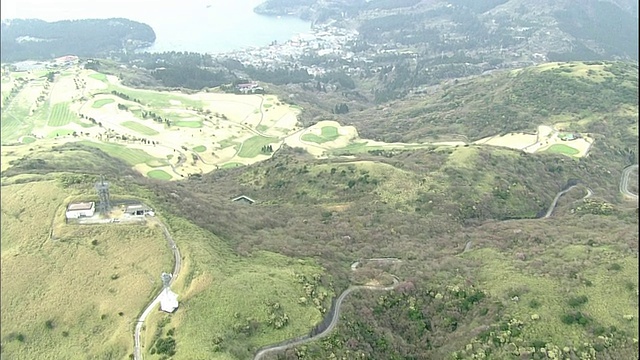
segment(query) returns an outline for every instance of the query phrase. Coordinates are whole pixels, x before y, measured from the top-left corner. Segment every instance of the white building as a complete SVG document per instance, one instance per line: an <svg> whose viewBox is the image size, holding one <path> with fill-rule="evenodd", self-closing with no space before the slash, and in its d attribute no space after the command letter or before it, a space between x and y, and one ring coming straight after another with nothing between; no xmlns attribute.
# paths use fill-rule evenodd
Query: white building
<svg viewBox="0 0 640 360"><path fill-rule="evenodd" d="M178 302L177 297L178 295L173 292L167 287L165 287L162 292L160 296L160 310L170 313L174 312L178 307Z"/></svg>
<svg viewBox="0 0 640 360"><path fill-rule="evenodd" d="M124 213L130 216L142 216L147 215L154 216L154 214L153 209L143 204L136 204L134 205L130 205L125 208Z"/></svg>
<svg viewBox="0 0 640 360"><path fill-rule="evenodd" d="M67 208L65 214L67 219L76 219L82 217L92 217L95 213L95 202L81 202L79 203L70 203Z"/></svg>

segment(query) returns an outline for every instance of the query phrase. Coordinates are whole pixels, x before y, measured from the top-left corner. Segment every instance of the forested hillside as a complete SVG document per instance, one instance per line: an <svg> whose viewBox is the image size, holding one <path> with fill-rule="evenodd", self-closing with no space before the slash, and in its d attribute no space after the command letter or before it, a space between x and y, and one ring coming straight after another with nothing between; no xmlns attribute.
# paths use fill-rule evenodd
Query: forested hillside
<svg viewBox="0 0 640 360"><path fill-rule="evenodd" d="M12 62L26 60L44 60L67 55L74 55L82 57L107 57L113 52L120 52L124 49L133 50L149 46L155 41L155 33L151 27L142 23L120 18L96 19L67 20L51 22L35 19L16 19L3 21L1 26L1 62Z"/></svg>

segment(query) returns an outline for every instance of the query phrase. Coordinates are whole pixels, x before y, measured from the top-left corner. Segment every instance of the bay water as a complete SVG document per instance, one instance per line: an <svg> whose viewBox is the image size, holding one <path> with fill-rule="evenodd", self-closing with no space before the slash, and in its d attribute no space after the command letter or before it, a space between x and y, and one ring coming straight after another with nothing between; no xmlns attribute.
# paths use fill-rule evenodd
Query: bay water
<svg viewBox="0 0 640 360"><path fill-rule="evenodd" d="M154 30L157 36L154 45L146 50L154 52L173 51L182 51L217 54L253 47L267 46L273 41L284 42L301 33L308 33L311 28L311 23L289 16L278 17L262 16L252 10L264 0L171 0L165 1L149 0L3 0L0 3L2 20L16 18L34 18L50 21L97 18L109 18L120 17L149 24Z"/></svg>

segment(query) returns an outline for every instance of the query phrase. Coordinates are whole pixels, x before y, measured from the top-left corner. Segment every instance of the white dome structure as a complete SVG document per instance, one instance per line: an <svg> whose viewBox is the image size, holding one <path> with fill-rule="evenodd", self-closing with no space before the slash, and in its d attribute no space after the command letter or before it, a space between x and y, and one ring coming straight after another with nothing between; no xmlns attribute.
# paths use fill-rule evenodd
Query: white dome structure
<svg viewBox="0 0 640 360"><path fill-rule="evenodd" d="M178 307L178 301L177 299L178 295L173 292L167 287L165 287L162 292L160 296L160 310L170 313L174 312Z"/></svg>

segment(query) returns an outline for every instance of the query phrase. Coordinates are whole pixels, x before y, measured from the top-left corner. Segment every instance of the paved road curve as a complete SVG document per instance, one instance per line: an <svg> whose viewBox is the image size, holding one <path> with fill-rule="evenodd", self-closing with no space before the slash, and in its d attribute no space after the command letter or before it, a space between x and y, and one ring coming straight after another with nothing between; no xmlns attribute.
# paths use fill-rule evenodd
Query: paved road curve
<svg viewBox="0 0 640 360"><path fill-rule="evenodd" d="M137 321L134 336L134 360L142 360L142 356L140 334L146 317L158 306L160 299L161 291L145 309ZM178 276L181 266L181 256L179 250L165 225L158 219L154 217L147 217L148 221L156 224L160 226L169 245L174 255L174 267L171 280L170 279L169 286L170 286Z"/></svg>
<svg viewBox="0 0 640 360"><path fill-rule="evenodd" d="M638 171L638 164L626 167L623 171L620 183L620 192L627 197L634 200L638 200L638 194L631 193L628 189L629 189L629 182L630 176L633 171Z"/></svg>
<svg viewBox="0 0 640 360"><path fill-rule="evenodd" d="M337 324L340 314L342 303L348 295L354 291L359 290L387 291L395 289L400 283L397 277L393 276L393 284L389 286L373 286L365 285L351 286L341 293L337 299L331 315L331 322L323 331L313 336L303 336L293 340L289 339L274 345L267 346L258 351L254 357L254 360L261 360L267 353L283 351L287 349L320 339L326 336L333 331ZM401 260L393 258L394 262L398 262ZM381 259L369 259L374 261Z"/></svg>
<svg viewBox="0 0 640 360"><path fill-rule="evenodd" d="M578 185L573 185L568 188L557 193L555 197L548 210L543 218L549 218L552 214L555 208L560 197L577 186Z"/></svg>

